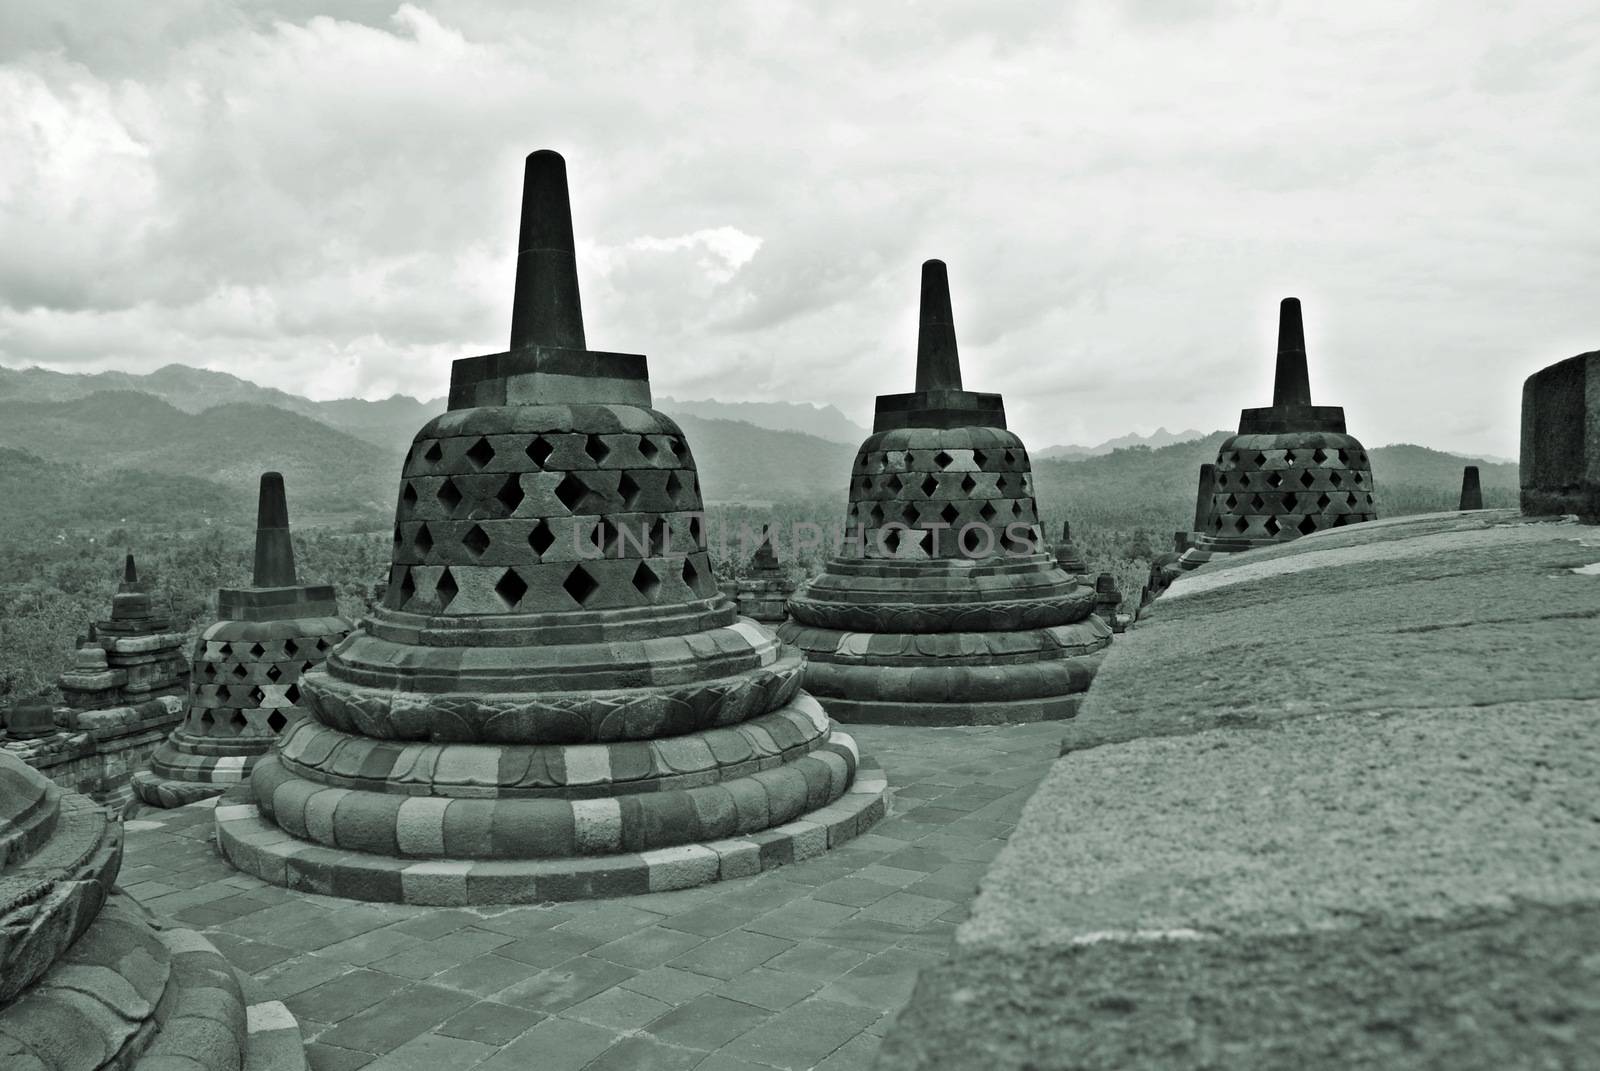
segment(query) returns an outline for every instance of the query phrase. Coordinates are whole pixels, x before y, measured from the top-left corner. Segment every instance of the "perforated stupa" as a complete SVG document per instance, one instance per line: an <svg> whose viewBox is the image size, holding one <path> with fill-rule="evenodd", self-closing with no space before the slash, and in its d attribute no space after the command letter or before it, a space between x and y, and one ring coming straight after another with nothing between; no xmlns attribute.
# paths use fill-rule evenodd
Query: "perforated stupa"
<svg viewBox="0 0 1600 1071"><path fill-rule="evenodd" d="M854 744L801 689L802 657L752 620L742 619L718 589L706 551L695 462L679 426L653 408L643 356L587 350L580 307L565 166L559 154L542 150L527 157L509 351L454 362L447 411L419 430L403 467L387 596L366 622L300 685L309 713L253 771L249 803L218 807L219 843L233 864L277 883L370 900L428 903L528 902L641 893L748 874L815 853L848 837L883 813L882 775L859 770Z"/></svg>
<svg viewBox="0 0 1600 1071"><path fill-rule="evenodd" d="M923 264L915 392L877 398L874 432L860 447L852 470L847 528L852 537L819 576L796 591L779 635L807 652L807 685L841 721L929 724L995 723L1069 717L1075 712L1112 631L1094 612L1095 591L1065 570L1042 542L1027 450L1007 425L1000 395L963 390L946 266L934 259Z"/></svg>

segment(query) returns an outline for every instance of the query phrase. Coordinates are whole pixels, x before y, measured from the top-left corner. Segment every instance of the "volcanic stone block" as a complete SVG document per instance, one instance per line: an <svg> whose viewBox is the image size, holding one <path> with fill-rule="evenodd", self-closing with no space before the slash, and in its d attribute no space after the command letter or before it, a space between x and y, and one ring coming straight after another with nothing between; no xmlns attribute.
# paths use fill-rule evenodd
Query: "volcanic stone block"
<svg viewBox="0 0 1600 1071"><path fill-rule="evenodd" d="M1600 350L1559 361L1527 378L1523 387L1520 469L1522 511L1528 515L1575 514L1585 523L1600 523Z"/></svg>
<svg viewBox="0 0 1600 1071"><path fill-rule="evenodd" d="M174 807L221 794L229 786L242 781L283 730L303 716L300 679L344 639L352 626L339 614L333 589L327 585L302 585L297 581L284 484L280 473L267 472L260 479L253 584L248 588L223 588L218 591L219 620L205 629L194 645L190 702L185 718L151 756L149 768L135 774L131 784L141 800L153 806Z"/></svg>
<svg viewBox="0 0 1600 1071"><path fill-rule="evenodd" d="M1094 614L1095 593L1077 581L1087 571L1066 529L1054 555L1045 553L1026 448L1006 427L1001 396L962 390L946 267L940 260L923 264L915 393L878 397L873 433L859 449L851 476L846 527L862 535L830 560L822 575L797 589L778 634L807 652L806 687L826 700L830 713L842 720L919 724L993 723L1071 717L1112 633Z"/></svg>
<svg viewBox="0 0 1600 1071"><path fill-rule="evenodd" d="M882 788L855 790L856 749L800 687L802 656L737 610L718 588L707 552L697 468L681 428L652 407L644 357L587 350L579 302L564 163L555 153L537 152L527 162L510 350L454 363L448 410L421 428L403 462L385 597L366 622L297 682L308 716L285 727L276 749L249 773L253 805L217 811L219 845L233 863L272 882L347 896L425 903L517 902L632 894L724 877L719 842L760 834L787 843L820 827L851 835L882 813ZM805 814L841 807L837 821L797 828Z"/></svg>

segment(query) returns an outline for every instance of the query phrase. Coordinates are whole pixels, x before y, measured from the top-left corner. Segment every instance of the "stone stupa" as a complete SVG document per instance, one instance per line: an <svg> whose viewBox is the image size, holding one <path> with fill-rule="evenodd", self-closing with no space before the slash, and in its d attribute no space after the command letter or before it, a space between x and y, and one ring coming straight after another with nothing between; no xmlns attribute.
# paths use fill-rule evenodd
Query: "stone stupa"
<svg viewBox="0 0 1600 1071"><path fill-rule="evenodd" d="M1285 542L1322 530L1375 519L1374 482L1366 449L1347 432L1343 407L1312 405L1300 301L1292 296L1281 301L1273 405L1242 410L1238 433L1221 443L1211 486L1199 491L1210 503L1197 503L1196 523L1204 525L1182 563L1195 566L1218 552L1232 552Z"/></svg>
<svg viewBox="0 0 1600 1071"><path fill-rule="evenodd" d="M15 757L0 750L0 1067L8 1071L140 1071L147 1068L198 1071L303 1071L305 1062L298 1024L282 1003L274 1001L248 1005L238 976L207 938L192 930L160 924L115 885L122 861L122 827L86 796L64 791Z"/></svg>
<svg viewBox="0 0 1600 1071"><path fill-rule="evenodd" d="M217 795L243 780L282 731L304 715L299 680L351 631L351 623L339 615L334 589L329 585L300 584L296 573L283 478L278 472L266 472L260 478L252 587L218 589L218 620L203 631L194 648L190 701L184 719L153 752L149 768L133 775L133 790L145 804L171 808Z"/></svg>
<svg viewBox="0 0 1600 1071"><path fill-rule="evenodd" d="M806 685L840 721L924 724L1006 723L1072 717L1113 633L1095 613L1096 591L1065 570L1042 542L1027 451L1008 429L1000 395L963 390L946 266L933 259L923 264L915 392L877 397L873 434L860 447L852 470L847 521L852 537L819 576L798 588L779 634L808 654ZM1075 551L1063 550L1063 561L1076 562Z"/></svg>
<svg viewBox="0 0 1600 1071"><path fill-rule="evenodd" d="M169 609L151 593L147 584L141 581L133 554L126 554L122 579L112 597L109 617L93 622L80 642L72 667L57 680L66 706L77 711L136 705L165 696L182 696L186 691L190 669L182 655L184 634L173 630Z"/></svg>
<svg viewBox="0 0 1600 1071"><path fill-rule="evenodd" d="M801 689L802 656L736 610L719 590L706 549L696 465L679 426L653 408L645 358L587 349L579 298L565 164L559 154L542 150L527 156L509 351L454 362L447 410L420 430L405 460L397 507L392 568L383 603L300 687L310 712L217 810L219 846L231 863L277 884L368 900L432 904L531 902L641 893L742 876L819 852L853 835L883 813L884 779L876 770L859 769L855 745Z"/></svg>

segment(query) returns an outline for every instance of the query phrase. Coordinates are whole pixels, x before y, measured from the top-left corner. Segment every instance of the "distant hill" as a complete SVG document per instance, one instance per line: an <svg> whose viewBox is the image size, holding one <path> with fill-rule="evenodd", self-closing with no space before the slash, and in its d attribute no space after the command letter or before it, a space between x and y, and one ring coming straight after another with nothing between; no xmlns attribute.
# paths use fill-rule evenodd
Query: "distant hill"
<svg viewBox="0 0 1600 1071"><path fill-rule="evenodd" d="M1165 427L1159 427L1156 431L1147 436L1131 433L1109 439L1095 446L1057 445L1030 452L1030 456L1036 459L1048 459L1055 458L1078 459L1106 454L1121 448L1133 446L1145 446L1154 449L1204 438L1205 433L1194 429L1178 432L1169 432Z"/></svg>
<svg viewBox="0 0 1600 1071"><path fill-rule="evenodd" d="M89 528L106 532L118 527L158 526L190 529L220 518L231 518L251 504L240 489L196 476L81 465L47 460L27 451L0 446L0 542L45 539L61 529Z"/></svg>
<svg viewBox="0 0 1600 1071"><path fill-rule="evenodd" d="M696 400L680 400L662 395L655 400L656 407L675 418L686 416L704 419L740 421L771 430L799 432L832 442L857 447L870 433L869 429L853 422L834 406L811 403L779 402L724 402L712 399Z"/></svg>
<svg viewBox="0 0 1600 1071"><path fill-rule="evenodd" d="M702 493L708 502L764 502L819 494L842 494L846 488L856 447L797 432L772 431L741 421L700 418L679 413L674 416L688 439L699 471Z"/></svg>

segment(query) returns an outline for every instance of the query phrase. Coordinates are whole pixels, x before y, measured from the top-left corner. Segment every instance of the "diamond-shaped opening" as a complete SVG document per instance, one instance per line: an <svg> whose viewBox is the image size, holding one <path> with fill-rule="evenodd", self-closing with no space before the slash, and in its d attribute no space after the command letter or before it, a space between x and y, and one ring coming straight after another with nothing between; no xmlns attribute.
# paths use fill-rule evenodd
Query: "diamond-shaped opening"
<svg viewBox="0 0 1600 1071"><path fill-rule="evenodd" d="M524 452L535 465L542 469L544 465L554 450L554 446L542 436L538 436L526 447Z"/></svg>
<svg viewBox="0 0 1600 1071"><path fill-rule="evenodd" d="M669 438L669 446L674 455L680 459L685 458L688 452L686 444L680 437L673 436Z"/></svg>
<svg viewBox="0 0 1600 1071"><path fill-rule="evenodd" d="M393 545L398 548L403 542L403 536L402 531L398 525L393 529Z"/></svg>
<svg viewBox="0 0 1600 1071"><path fill-rule="evenodd" d="M224 643L219 650L220 655L225 658L232 655L232 648L230 643Z"/></svg>
<svg viewBox="0 0 1600 1071"><path fill-rule="evenodd" d="M619 480L618 491L624 506L631 509L636 502L640 492L640 487L628 472L624 472Z"/></svg>
<svg viewBox="0 0 1600 1071"><path fill-rule="evenodd" d="M1013 451L1009 449L1007 449L1004 454L1004 460L1005 464L1010 465L1015 463L1015 455Z"/></svg>
<svg viewBox="0 0 1600 1071"><path fill-rule="evenodd" d="M249 648L249 652L253 658L260 659L265 653L265 649L258 641Z"/></svg>
<svg viewBox="0 0 1600 1071"><path fill-rule="evenodd" d="M907 451L904 456L904 468L909 471L914 471L916 465L914 452Z"/></svg>
<svg viewBox="0 0 1600 1071"><path fill-rule="evenodd" d="M1269 473L1265 478L1267 485L1271 488L1276 488L1280 486L1282 482L1281 473L1274 471Z"/></svg>
<svg viewBox="0 0 1600 1071"><path fill-rule="evenodd" d="M681 573L684 584L692 591L696 591L700 576L691 559L686 557L683 561Z"/></svg>
<svg viewBox="0 0 1600 1071"><path fill-rule="evenodd" d="M987 456L982 450L973 450L973 463L981 469L987 460Z"/></svg>
<svg viewBox="0 0 1600 1071"><path fill-rule="evenodd" d="M497 582L494 589L496 593L509 609L516 609L529 589L528 585L515 570L507 569Z"/></svg>
<svg viewBox="0 0 1600 1071"><path fill-rule="evenodd" d="M1369 493L1365 495L1366 503L1370 506L1373 502L1373 495Z"/></svg>
<svg viewBox="0 0 1600 1071"><path fill-rule="evenodd" d="M439 442L433 441L423 455L425 460L431 463L436 463L442 460L443 454L442 448Z"/></svg>
<svg viewBox="0 0 1600 1071"><path fill-rule="evenodd" d="M1238 532L1243 533L1249 528L1249 521L1243 517L1241 517L1236 520L1234 526Z"/></svg>
<svg viewBox="0 0 1600 1071"><path fill-rule="evenodd" d="M514 513L524 499L525 495L521 485L520 475L511 474L495 493L495 497L504 508L507 514Z"/></svg>
<svg viewBox="0 0 1600 1071"><path fill-rule="evenodd" d="M1269 516L1264 522L1263 527L1268 534L1274 536L1281 530L1281 526L1275 517Z"/></svg>
<svg viewBox="0 0 1600 1071"><path fill-rule="evenodd" d="M937 491L939 484L938 478L930 474L922 482L920 486L925 495L931 497Z"/></svg>
<svg viewBox="0 0 1600 1071"><path fill-rule="evenodd" d="M590 433L586 438L584 449L586 454L592 458L596 463L602 462L611 452L610 447L605 443L600 435Z"/></svg>
<svg viewBox="0 0 1600 1071"><path fill-rule="evenodd" d="M575 474L568 472L558 484L554 493L563 506L570 512L576 512L579 506L589 494L589 488Z"/></svg>
<svg viewBox="0 0 1600 1071"><path fill-rule="evenodd" d="M697 516L691 518L689 524L689 528L691 539L694 544L697 548L705 549L706 543L702 519Z"/></svg>
<svg viewBox="0 0 1600 1071"><path fill-rule="evenodd" d="M490 546L490 537L479 525L475 524L462 536L461 543L476 557L481 557Z"/></svg>
<svg viewBox="0 0 1600 1071"><path fill-rule="evenodd" d="M962 492L970 495L977 485L972 475L969 473L964 475L960 485Z"/></svg>
<svg viewBox="0 0 1600 1071"><path fill-rule="evenodd" d="M403 505L409 510L415 506L418 496L415 487L408 481L403 488L401 497Z"/></svg>
<svg viewBox="0 0 1600 1071"><path fill-rule="evenodd" d="M669 473L664 489L670 501L675 505L678 497L682 489L683 485L678 476L677 470Z"/></svg>
<svg viewBox="0 0 1600 1071"><path fill-rule="evenodd" d="M1352 482L1359 487L1364 481L1363 475L1359 471L1351 472Z"/></svg>
<svg viewBox="0 0 1600 1071"><path fill-rule="evenodd" d="M1347 467L1349 463L1349 456L1347 451L1343 449L1339 449L1337 452L1337 457L1340 464Z"/></svg>
<svg viewBox="0 0 1600 1071"><path fill-rule="evenodd" d="M274 710L267 716L267 724L274 733L280 733L287 723L287 717L279 710Z"/></svg>
<svg viewBox="0 0 1600 1071"><path fill-rule="evenodd" d="M1298 503L1298 498L1296 494L1290 492L1284 494L1282 501L1284 510L1291 512L1294 511Z"/></svg>
<svg viewBox="0 0 1600 1071"><path fill-rule="evenodd" d="M301 693L297 684L291 684L285 691L285 698L292 704L296 705L300 702Z"/></svg>
<svg viewBox="0 0 1600 1071"><path fill-rule="evenodd" d="M960 510L952 503L947 503L940 512L940 516L944 520L946 524L953 524L960 516Z"/></svg>
<svg viewBox="0 0 1600 1071"><path fill-rule="evenodd" d="M996 485L997 491L1003 494L1007 489L1009 484L1007 476L1002 475L997 480Z"/></svg>
<svg viewBox="0 0 1600 1071"><path fill-rule="evenodd" d="M235 736L240 735L248 726L248 720L241 710L237 709L233 709L230 713L228 721L228 727Z"/></svg>
<svg viewBox="0 0 1600 1071"><path fill-rule="evenodd" d="M1306 515L1297 527L1302 535L1308 535L1317 530L1317 523L1315 519L1312 515Z"/></svg>
<svg viewBox="0 0 1600 1071"><path fill-rule="evenodd" d="M400 594L400 601L399 606L403 607L412 598L415 593L415 585L411 570L407 569L404 574L402 581L399 588Z"/></svg>
<svg viewBox="0 0 1600 1071"><path fill-rule="evenodd" d="M1286 450L1284 456L1285 465L1294 465L1296 458L1296 456L1292 450Z"/></svg>
<svg viewBox="0 0 1600 1071"><path fill-rule="evenodd" d="M580 606L584 605L599 587L598 583L581 565L574 567L563 581L562 586L571 598Z"/></svg>
<svg viewBox="0 0 1600 1071"><path fill-rule="evenodd" d="M208 731L215 725L214 713L208 709L203 711L200 716L200 722L203 728Z"/></svg>
<svg viewBox="0 0 1600 1071"><path fill-rule="evenodd" d="M440 610L447 608L459 592L458 586L449 568L446 567L435 586L435 591L439 601Z"/></svg>
<svg viewBox="0 0 1600 1071"><path fill-rule="evenodd" d="M1340 527L1350 523L1350 518L1346 515L1341 514L1334 517L1333 522L1333 527Z"/></svg>
<svg viewBox="0 0 1600 1071"><path fill-rule="evenodd" d="M1012 500L1012 512L1014 516L1020 516L1023 512L1023 508L1019 500Z"/></svg>
<svg viewBox="0 0 1600 1071"><path fill-rule="evenodd" d="M1216 479L1216 483L1219 488L1226 488L1228 481L1228 475L1219 472Z"/></svg>
<svg viewBox="0 0 1600 1071"><path fill-rule="evenodd" d="M590 541L603 555L613 547L618 545L618 528L607 518L602 518L590 532Z"/></svg>
<svg viewBox="0 0 1600 1071"><path fill-rule="evenodd" d="M901 512L900 518L907 527L911 527L915 525L919 517L918 512L914 506L907 504Z"/></svg>
<svg viewBox="0 0 1600 1071"><path fill-rule="evenodd" d="M664 518L657 518L653 523L649 531L649 542L648 553L654 557L659 557L665 554L669 546L670 530Z"/></svg>
<svg viewBox="0 0 1600 1071"><path fill-rule="evenodd" d="M1353 493L1348 493L1346 501L1347 505L1353 508L1358 504L1359 500L1358 496Z"/></svg>
<svg viewBox="0 0 1600 1071"><path fill-rule="evenodd" d="M647 436L640 435L638 445L638 453L647 461L652 461L659 452L659 447Z"/></svg>
<svg viewBox="0 0 1600 1071"><path fill-rule="evenodd" d="M331 645L327 641L326 639L319 637L316 641L316 647L319 652L324 652L329 649Z"/></svg>
<svg viewBox="0 0 1600 1071"><path fill-rule="evenodd" d="M1248 473L1244 473L1239 476L1238 483L1241 488L1246 488L1250 487L1251 483L1250 477Z"/></svg>
<svg viewBox="0 0 1600 1071"><path fill-rule="evenodd" d="M1250 506L1254 511L1259 513L1264 509L1265 501L1258 493L1250 501Z"/></svg>
<svg viewBox="0 0 1600 1071"><path fill-rule="evenodd" d="M948 468L953 461L953 457L941 449L934 457L934 462L941 470Z"/></svg>
<svg viewBox="0 0 1600 1071"><path fill-rule="evenodd" d="M1223 521L1220 514L1214 514L1213 519L1213 527L1215 531L1220 532L1223 526Z"/></svg>
<svg viewBox="0 0 1600 1071"><path fill-rule="evenodd" d="M465 456L476 468L481 469L494 459L495 453L486 437L480 436L466 452Z"/></svg>
<svg viewBox="0 0 1600 1071"><path fill-rule="evenodd" d="M203 671L208 678L215 678L217 671L215 663L210 662L206 662Z"/></svg>
<svg viewBox="0 0 1600 1071"><path fill-rule="evenodd" d="M968 527L961 532L960 540L961 548L964 554L969 557L975 556L980 551L983 541L979 534L980 528Z"/></svg>
<svg viewBox="0 0 1600 1071"><path fill-rule="evenodd" d="M1325 493L1319 496L1317 500L1317 505L1320 510L1326 510L1331 501L1328 495Z"/></svg>
<svg viewBox="0 0 1600 1071"><path fill-rule="evenodd" d="M871 527L875 528L882 527L885 519L885 514L880 504L874 503L871 510L870 517Z"/></svg>
<svg viewBox="0 0 1600 1071"><path fill-rule="evenodd" d="M863 494L870 493L872 489L872 480L870 476L864 476L861 481L860 489Z"/></svg>
<svg viewBox="0 0 1600 1071"><path fill-rule="evenodd" d="M986 522L992 521L998 512L994 507L992 503L985 501L983 505L979 510L979 516Z"/></svg>
<svg viewBox="0 0 1600 1071"><path fill-rule="evenodd" d="M1299 481L1305 488L1309 489L1315 484L1315 478L1309 470L1303 471Z"/></svg>
<svg viewBox="0 0 1600 1071"><path fill-rule="evenodd" d="M885 487L893 494L897 494L902 490L904 485L898 474L891 474L885 482Z"/></svg>
<svg viewBox="0 0 1600 1071"><path fill-rule="evenodd" d="M436 495L437 499L445 508L447 512L453 513L463 499L462 493L450 478L446 477Z"/></svg>
<svg viewBox="0 0 1600 1071"><path fill-rule="evenodd" d="M896 527L891 527L884 530L881 540L881 544L891 555L897 552L901 543L903 529Z"/></svg>
<svg viewBox="0 0 1600 1071"><path fill-rule="evenodd" d="M260 686L253 686L248 694L249 698L253 706L259 706L265 698L265 694L263 690Z"/></svg>
<svg viewBox="0 0 1600 1071"><path fill-rule="evenodd" d="M275 683L281 678L282 672L278 666L275 664L270 666L264 675L272 682Z"/></svg>
<svg viewBox="0 0 1600 1071"><path fill-rule="evenodd" d="M641 562L631 578L631 582L637 591L648 601L654 600L661 586L661 581L652 569L645 563Z"/></svg>
<svg viewBox="0 0 1600 1071"><path fill-rule="evenodd" d="M1342 485L1344 480L1339 471L1335 470L1329 473L1329 482L1336 488Z"/></svg>
<svg viewBox="0 0 1600 1071"><path fill-rule="evenodd" d="M426 523L422 523L418 529L413 539L413 545L420 554L425 556L430 553L434 545L434 540L431 532Z"/></svg>
<svg viewBox="0 0 1600 1071"><path fill-rule="evenodd" d="M1315 464L1321 465L1327 460L1328 456L1326 452L1321 448L1317 448L1313 453L1312 457Z"/></svg>
<svg viewBox="0 0 1600 1071"><path fill-rule="evenodd" d="M531 529L528 538L529 544L536 554L542 556L555 541L555 537L545 519L540 519Z"/></svg>
<svg viewBox="0 0 1600 1071"><path fill-rule="evenodd" d="M242 663L235 663L232 670L232 676L243 679L248 676L248 671Z"/></svg>
<svg viewBox="0 0 1600 1071"><path fill-rule="evenodd" d="M1235 495L1230 494L1225 500L1224 503L1225 507L1230 510L1234 509L1238 504L1238 500Z"/></svg>

